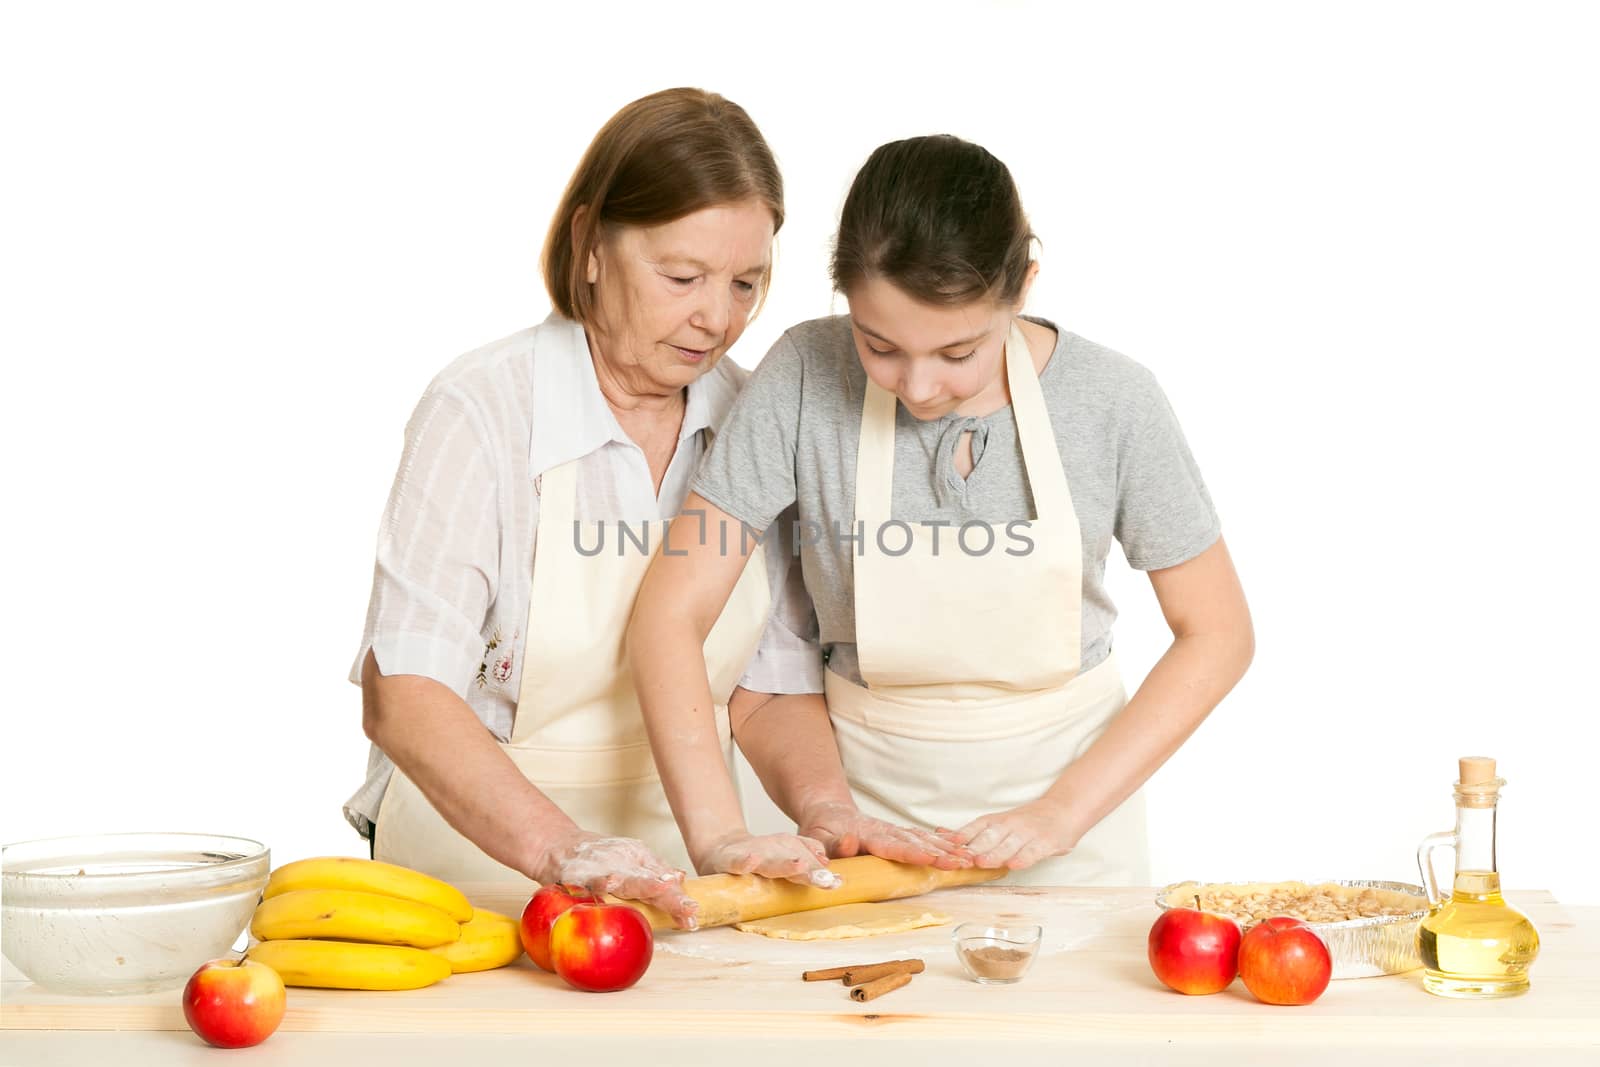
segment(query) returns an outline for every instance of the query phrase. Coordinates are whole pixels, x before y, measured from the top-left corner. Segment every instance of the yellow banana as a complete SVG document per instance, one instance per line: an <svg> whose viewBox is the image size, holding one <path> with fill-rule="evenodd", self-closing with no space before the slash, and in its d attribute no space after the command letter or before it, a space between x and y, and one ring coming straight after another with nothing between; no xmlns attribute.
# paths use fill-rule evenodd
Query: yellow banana
<svg viewBox="0 0 1600 1067"><path fill-rule="evenodd" d="M251 922L251 934L263 941L306 938L324 938L429 948L459 940L462 926L441 910L413 901L366 892L309 889L283 893L260 903Z"/></svg>
<svg viewBox="0 0 1600 1067"><path fill-rule="evenodd" d="M479 908L471 920L461 926L461 940L426 950L446 960L455 974L492 969L507 965L518 959L523 953L519 922L507 916Z"/></svg>
<svg viewBox="0 0 1600 1067"><path fill-rule="evenodd" d="M257 943L248 949L247 956L274 969L288 986L375 990L416 989L441 981L452 972L448 962L422 949L398 946L315 940L276 940Z"/></svg>
<svg viewBox="0 0 1600 1067"><path fill-rule="evenodd" d="M266 900L287 892L311 889L342 889L380 894L410 900L429 905L447 913L459 923L471 920L474 910L463 893L447 883L412 869L382 862L351 857L321 857L290 862L272 872L263 894Z"/></svg>

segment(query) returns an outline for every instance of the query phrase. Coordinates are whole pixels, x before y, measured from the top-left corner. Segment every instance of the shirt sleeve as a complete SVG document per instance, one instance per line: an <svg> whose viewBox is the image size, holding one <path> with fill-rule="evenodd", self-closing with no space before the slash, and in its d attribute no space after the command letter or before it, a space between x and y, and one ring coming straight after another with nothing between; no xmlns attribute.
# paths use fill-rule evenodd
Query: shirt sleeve
<svg viewBox="0 0 1600 1067"><path fill-rule="evenodd" d="M1162 389L1149 372L1140 367L1134 403L1129 407L1118 450L1117 503L1114 532L1131 567L1148 571L1174 566L1198 555L1217 541L1221 533L1218 515L1174 413Z"/></svg>
<svg viewBox="0 0 1600 1067"><path fill-rule="evenodd" d="M795 466L803 380L802 353L786 333L759 363L714 436L713 442L692 483L692 489L712 504L757 531L765 531L783 510L796 501Z"/></svg>
<svg viewBox="0 0 1600 1067"><path fill-rule="evenodd" d="M772 593L772 609L760 643L738 684L748 691L772 694L823 693L823 659L818 625L812 601L804 584L801 563L792 549L795 509L791 506L778 517L779 535L765 552Z"/></svg>
<svg viewBox="0 0 1600 1067"><path fill-rule="evenodd" d="M348 679L360 685L362 663L370 648L383 675L411 674L433 678L464 699L484 653L483 627L498 579L499 525L496 475L483 427L458 397L431 390L423 396L406 427L404 450L380 526L373 582L363 642Z"/></svg>

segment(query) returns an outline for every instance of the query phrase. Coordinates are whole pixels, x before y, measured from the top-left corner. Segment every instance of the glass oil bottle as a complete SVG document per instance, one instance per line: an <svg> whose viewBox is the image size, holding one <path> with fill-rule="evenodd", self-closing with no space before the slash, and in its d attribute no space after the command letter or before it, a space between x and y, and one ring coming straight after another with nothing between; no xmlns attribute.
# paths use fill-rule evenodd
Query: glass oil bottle
<svg viewBox="0 0 1600 1067"><path fill-rule="evenodd" d="M1505 781L1495 776L1495 761L1482 756L1459 759L1460 780L1455 783L1456 830L1428 836L1418 849L1418 863L1431 908L1418 927L1418 952L1424 968L1423 989L1436 995L1470 999L1506 997L1525 993L1529 987L1529 969L1539 950L1539 935L1529 919L1503 899L1495 852L1495 820L1500 789ZM1455 850L1455 872L1451 893L1441 897L1431 861L1432 852L1443 845Z"/></svg>

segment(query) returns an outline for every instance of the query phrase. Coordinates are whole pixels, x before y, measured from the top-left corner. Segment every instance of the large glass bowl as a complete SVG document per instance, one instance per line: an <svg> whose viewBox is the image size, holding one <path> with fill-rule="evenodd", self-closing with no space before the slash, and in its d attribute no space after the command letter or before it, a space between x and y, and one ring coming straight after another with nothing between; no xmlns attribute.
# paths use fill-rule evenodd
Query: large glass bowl
<svg viewBox="0 0 1600 1067"><path fill-rule="evenodd" d="M7 845L0 852L0 944L6 958L32 981L51 991L80 994L114 994L148 992L182 986L203 961L226 955L248 923L269 877L270 852L261 842L237 837L184 833L131 833L38 840Z"/></svg>

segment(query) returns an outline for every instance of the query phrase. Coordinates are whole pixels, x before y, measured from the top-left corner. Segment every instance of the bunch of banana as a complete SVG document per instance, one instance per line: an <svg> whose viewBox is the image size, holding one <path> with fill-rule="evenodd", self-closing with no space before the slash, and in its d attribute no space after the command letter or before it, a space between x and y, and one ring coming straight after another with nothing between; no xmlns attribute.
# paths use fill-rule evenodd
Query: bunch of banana
<svg viewBox="0 0 1600 1067"><path fill-rule="evenodd" d="M252 935L259 940L246 955L275 969L288 985L362 989L412 989L432 984L453 973L490 969L512 963L522 952L518 923L506 916L475 910L458 889L417 871L385 863L343 856L296 861L274 870L250 925Z"/></svg>
<svg viewBox="0 0 1600 1067"><path fill-rule="evenodd" d="M523 951L519 920L485 909L477 909L469 921L461 925L461 937L455 942L431 948L427 951L447 961L453 973L461 973L486 970L504 966L518 959Z"/></svg>

